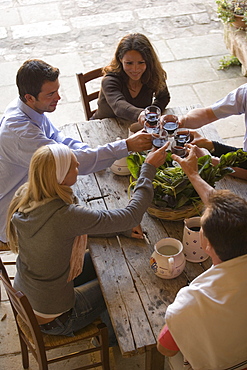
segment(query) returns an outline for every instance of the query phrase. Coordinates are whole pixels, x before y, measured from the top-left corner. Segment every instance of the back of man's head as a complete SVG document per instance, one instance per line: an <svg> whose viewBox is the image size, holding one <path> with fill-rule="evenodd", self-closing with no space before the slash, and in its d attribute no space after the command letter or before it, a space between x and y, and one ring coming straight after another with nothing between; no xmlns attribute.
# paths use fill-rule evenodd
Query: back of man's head
<svg viewBox="0 0 247 370"><path fill-rule="evenodd" d="M227 190L219 190L212 193L209 198L209 202L202 218L202 228L204 234L214 249L221 261L225 261L242 255L247 254L247 201Z"/></svg>
<svg viewBox="0 0 247 370"><path fill-rule="evenodd" d="M38 59L32 59L24 62L22 66L18 70L16 78L16 82L19 92L20 99L25 102L26 100L24 95L29 94L33 96L37 99L40 92L43 84L47 81L56 81L59 75L59 69L55 68L43 61Z"/></svg>

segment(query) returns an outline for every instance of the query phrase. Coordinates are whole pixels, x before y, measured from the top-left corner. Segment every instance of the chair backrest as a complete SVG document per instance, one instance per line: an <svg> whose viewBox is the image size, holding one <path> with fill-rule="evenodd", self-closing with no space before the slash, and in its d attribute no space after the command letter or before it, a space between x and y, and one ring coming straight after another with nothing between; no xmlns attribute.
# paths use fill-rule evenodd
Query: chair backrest
<svg viewBox="0 0 247 370"><path fill-rule="evenodd" d="M45 348L41 332L36 318L32 308L26 296L21 292L16 290L12 287L7 271L0 257L0 277L2 281L8 296L14 315L16 321L17 327L19 333L21 345L22 347L22 339L30 350L38 362L44 362L44 366L46 366L47 360ZM28 327L32 337L33 344L28 340L19 327L18 320L18 315L24 324ZM43 357L43 361L41 358L38 357ZM38 348L40 350L35 350Z"/></svg>
<svg viewBox="0 0 247 370"><path fill-rule="evenodd" d="M48 364L64 360L68 360L77 356L86 355L90 353L99 352L100 354L100 361L93 364L89 364L83 367L83 369L89 369L101 366L103 370L110 370L109 357L108 331L106 325L100 321L96 320L84 328L77 331L73 337L50 335L42 333L38 324L36 317L27 297L21 292L14 289L11 284L10 279L1 258L0 259L0 278L2 281L8 296L14 314L19 336L21 348L23 368L27 369L29 366L28 347L38 363L40 370L48 370ZM90 348L75 350L75 348L71 347L72 353L66 353L60 356L47 359L46 351L50 349L60 347L64 345L70 344L87 339L96 337L99 337L99 346L94 348Z"/></svg>
<svg viewBox="0 0 247 370"><path fill-rule="evenodd" d="M88 94L88 90L86 86L87 83L95 79L99 78L103 76L102 68L98 68L98 69L93 70L84 74L82 73L77 73L76 75L80 90L82 102L87 120L89 120L92 116L96 109L91 109L91 107L90 103L94 100L98 99L99 94L99 90L96 91Z"/></svg>

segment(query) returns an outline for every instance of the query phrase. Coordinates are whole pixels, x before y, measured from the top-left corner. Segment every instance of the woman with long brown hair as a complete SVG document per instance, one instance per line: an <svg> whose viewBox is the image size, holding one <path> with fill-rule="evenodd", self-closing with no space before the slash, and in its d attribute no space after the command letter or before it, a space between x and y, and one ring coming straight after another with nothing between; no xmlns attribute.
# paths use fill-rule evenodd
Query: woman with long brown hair
<svg viewBox="0 0 247 370"><path fill-rule="evenodd" d="M125 35L120 41L117 47L114 57L109 65L103 68L104 76L102 80L101 89L98 101L98 109L91 119L98 119L114 117L125 120L131 123L137 122L140 114L146 107L152 104L158 106L162 112L170 100L170 95L166 83L166 74L151 43L145 35L138 33Z"/></svg>

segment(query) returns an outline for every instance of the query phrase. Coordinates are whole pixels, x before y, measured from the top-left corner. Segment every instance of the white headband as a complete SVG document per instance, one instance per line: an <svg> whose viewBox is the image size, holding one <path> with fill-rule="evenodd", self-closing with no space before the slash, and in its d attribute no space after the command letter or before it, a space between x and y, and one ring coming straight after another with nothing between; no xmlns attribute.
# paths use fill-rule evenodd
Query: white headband
<svg viewBox="0 0 247 370"><path fill-rule="evenodd" d="M57 181L60 185L62 183L68 172L71 164L72 154L72 153L68 146L67 146L63 144L50 144L52 145L47 145L51 151L53 155L55 160L56 170L56 175Z"/></svg>

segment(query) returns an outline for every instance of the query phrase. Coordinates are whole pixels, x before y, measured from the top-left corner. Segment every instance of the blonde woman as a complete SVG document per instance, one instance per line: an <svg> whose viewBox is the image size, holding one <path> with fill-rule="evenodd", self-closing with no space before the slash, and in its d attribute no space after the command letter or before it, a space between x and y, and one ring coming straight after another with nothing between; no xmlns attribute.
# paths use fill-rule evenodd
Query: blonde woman
<svg viewBox="0 0 247 370"><path fill-rule="evenodd" d="M138 33L125 35L120 41L115 52L114 57L109 65L103 68L104 75L101 86L101 89L98 101L98 109L91 119L97 119L113 117L129 121L131 123L136 123L141 112L148 106L152 104L156 105L163 111L171 99L166 83L166 74L151 43L145 35Z"/></svg>
<svg viewBox="0 0 247 370"><path fill-rule="evenodd" d="M42 331L54 335L66 335L71 336L77 330L87 325L101 315L102 319L108 326L110 334L110 346L114 341L109 319L104 301L89 254L85 253L87 238L87 234L94 235L109 233L122 233L127 232L131 236L142 237L141 229L139 225L143 215L152 200L153 194L152 180L155 174L157 167L164 163L166 155L165 147L149 153L142 167L140 176L133 196L126 208L107 211L92 210L76 204L71 186L76 182L79 164L76 157L66 145L60 144L52 144L39 148L33 155L30 165L28 182L21 186L10 204L7 223L7 234L10 248L19 254L17 258L17 271L14 282L14 287L26 294L33 308Z"/></svg>

